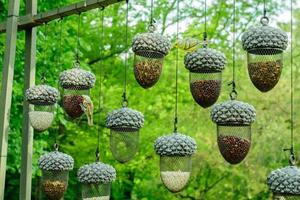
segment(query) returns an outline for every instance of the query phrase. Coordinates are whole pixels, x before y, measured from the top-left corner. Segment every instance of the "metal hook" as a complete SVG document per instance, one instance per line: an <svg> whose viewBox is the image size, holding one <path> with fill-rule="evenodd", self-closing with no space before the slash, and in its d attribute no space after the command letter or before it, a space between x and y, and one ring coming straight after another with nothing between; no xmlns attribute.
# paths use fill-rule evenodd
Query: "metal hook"
<svg viewBox="0 0 300 200"><path fill-rule="evenodd" d="M236 99L238 94L235 88L236 88L236 84L235 81L232 81L232 82L228 84L228 86L232 85L232 91L230 92L230 96L229 94L231 100L235 100Z"/></svg>
<svg viewBox="0 0 300 200"><path fill-rule="evenodd" d="M59 146L56 142L54 145L54 150L57 151L59 150Z"/></svg>
<svg viewBox="0 0 300 200"><path fill-rule="evenodd" d="M269 23L269 18L267 16L263 16L260 20L260 21L263 26L267 26Z"/></svg>
<svg viewBox="0 0 300 200"><path fill-rule="evenodd" d="M99 147L97 147L95 154L96 158L96 162L99 162L100 160L100 156Z"/></svg>

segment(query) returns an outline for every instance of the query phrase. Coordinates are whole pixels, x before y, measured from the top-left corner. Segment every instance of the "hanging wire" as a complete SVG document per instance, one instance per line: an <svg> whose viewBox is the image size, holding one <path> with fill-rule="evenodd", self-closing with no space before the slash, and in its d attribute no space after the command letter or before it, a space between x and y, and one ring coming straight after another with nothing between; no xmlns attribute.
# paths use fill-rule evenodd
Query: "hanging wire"
<svg viewBox="0 0 300 200"><path fill-rule="evenodd" d="M101 117L101 106L102 88L102 72L101 67L103 67L102 63L100 60L99 73L99 95L98 110L99 114L97 132L98 133L97 144L95 155L96 155L96 162L99 162L100 160L100 131ZM103 8L99 8L99 14L101 11L101 39L102 43L100 44L100 57L104 56L103 55L104 47L104 13ZM103 50L101 50L102 46L103 48Z"/></svg>
<svg viewBox="0 0 300 200"><path fill-rule="evenodd" d="M154 18L153 17L154 13L153 15L154 9L154 0L151 0L151 4L150 11L151 12L150 17L150 25L153 25L154 23Z"/></svg>
<svg viewBox="0 0 300 200"><path fill-rule="evenodd" d="M204 30L205 30L203 34L203 38L204 44L203 42L203 47L207 47L207 0L205 0L204 5L205 3L204 7L205 7L204 11L205 9L204 16L205 21L204 26Z"/></svg>
<svg viewBox="0 0 300 200"><path fill-rule="evenodd" d="M263 15L265 18L267 13L266 6L266 0L264 0L264 2L263 6L264 4L263 9Z"/></svg>
<svg viewBox="0 0 300 200"><path fill-rule="evenodd" d="M128 100L126 94L127 90L126 92L127 82L127 73L128 57L128 52L127 48L128 44L128 23L129 7L129 0L126 0L126 19L125 36L125 54L124 71L124 81L123 96L122 94L123 99L122 106L125 107L128 105Z"/></svg>
<svg viewBox="0 0 300 200"><path fill-rule="evenodd" d="M77 32L77 38L76 51L75 60L76 58L76 63L77 65L80 64L80 57L79 53L80 39L80 31L81 17L81 13L79 13L78 16Z"/></svg>
<svg viewBox="0 0 300 200"><path fill-rule="evenodd" d="M174 133L177 133L178 125L178 79L179 61L179 51L177 47L176 49L176 70L175 77L176 81L175 82L175 110L174 127ZM176 39L178 42L179 36L179 0L177 0L177 20L176 35Z"/></svg>
<svg viewBox="0 0 300 200"><path fill-rule="evenodd" d="M237 1L233 0L233 24L232 41L232 61L233 65L232 74L232 82L228 84L232 86L232 90L230 94L230 96L231 100L237 99L236 98L238 94L236 90L236 71L235 67L236 63L235 64L236 59L235 38L236 38L235 34L236 30L236 2Z"/></svg>
<svg viewBox="0 0 300 200"><path fill-rule="evenodd" d="M47 25L49 24L45 23L44 26L44 47L43 54L42 59L43 57L43 62L46 63L46 54L48 47L47 38L48 34ZM46 67L45 65L41 75L41 84L45 84L46 82L46 72L45 67Z"/></svg>

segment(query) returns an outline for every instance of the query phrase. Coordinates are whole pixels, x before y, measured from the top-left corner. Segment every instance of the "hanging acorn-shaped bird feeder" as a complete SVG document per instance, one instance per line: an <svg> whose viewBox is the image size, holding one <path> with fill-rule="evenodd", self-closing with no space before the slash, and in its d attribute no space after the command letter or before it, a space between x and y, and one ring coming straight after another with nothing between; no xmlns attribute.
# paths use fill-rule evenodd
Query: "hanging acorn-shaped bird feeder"
<svg viewBox="0 0 300 200"><path fill-rule="evenodd" d="M85 165L81 167L80 168L78 172L78 178L80 183L82 183L82 196L83 200L109 200L110 198L111 184L116 178L116 171L112 166L100 162L96 162L91 164Z"/></svg>
<svg viewBox="0 0 300 200"><path fill-rule="evenodd" d="M143 127L144 123L144 117L142 113L138 111L128 108L125 106L121 108L114 110L107 115L106 122L106 127L110 129L110 147L113 155L115 159L122 163L124 163L130 160L134 157L138 150L139 138L139 129Z"/></svg>
<svg viewBox="0 0 300 200"><path fill-rule="evenodd" d="M149 88L156 84L159 79L160 75L161 75L164 57L168 54L171 45L168 39L157 33L155 33L156 26L153 24L149 26L149 32L136 35L133 40L132 47L134 54L134 71L135 77L138 83L144 88Z"/></svg>
<svg viewBox="0 0 300 200"><path fill-rule="evenodd" d="M197 147L194 139L188 136L175 132L174 133L167 135L159 137L155 142L154 147L156 152L160 157L160 173L161 179L165 186L172 192L178 192L184 189L187 184L189 180L192 167L192 156L196 150Z"/></svg>
<svg viewBox="0 0 300 200"><path fill-rule="evenodd" d="M257 27L253 27L243 34L242 41L243 49L247 51L248 70L250 78L255 87L262 92L266 92L272 90L278 82L280 78L283 64L283 51L287 48L288 42L288 38L287 34L278 28L272 27L268 25L269 19L264 16L261 20L262 26Z"/></svg>
<svg viewBox="0 0 300 200"><path fill-rule="evenodd" d="M66 154L62 153L57 150L54 151L46 154L40 157L39 162L39 167L42 171L42 188L44 193L48 200L59 200L63 197L68 185L69 171L73 169L74 161L72 157Z"/></svg>
<svg viewBox="0 0 300 200"><path fill-rule="evenodd" d="M63 71L60 75L60 79L59 79L61 87L64 89L63 94L62 105L66 113L73 119L79 118L85 113L87 117L89 126L93 124L93 103L90 97L90 89L94 87L95 81L95 76L92 72L81 69L79 64L80 63L76 62L74 68Z"/></svg>
<svg viewBox="0 0 300 200"><path fill-rule="evenodd" d="M31 126L36 130L40 132L47 130L51 125L54 119L54 115L55 105L58 99L59 93L57 89L47 85L43 84L39 85L37 85L30 88L26 90L25 95L26 99L30 104L34 105L34 111L30 111L29 114L29 118Z"/></svg>
<svg viewBox="0 0 300 200"><path fill-rule="evenodd" d="M256 113L255 108L250 104L235 100L229 100L229 101L216 105L215 105L211 111L211 118L213 122L217 124L217 137L219 149L221 153L225 160L231 164L237 164L241 162L247 155L251 145L251 124L255 121Z"/></svg>
<svg viewBox="0 0 300 200"><path fill-rule="evenodd" d="M226 63L226 58L223 53L211 48L204 47L196 51L191 52L186 55L184 60L185 66L190 72L190 90L194 99L198 104L204 108L206 108L212 105L217 101L220 94L222 82L222 71L224 70Z"/></svg>
<svg viewBox="0 0 300 200"><path fill-rule="evenodd" d="M269 189L273 194L273 200L299 200L300 198L300 170L298 167L294 166L288 166L283 168L272 171L269 175L267 179L267 183L269 187Z"/></svg>

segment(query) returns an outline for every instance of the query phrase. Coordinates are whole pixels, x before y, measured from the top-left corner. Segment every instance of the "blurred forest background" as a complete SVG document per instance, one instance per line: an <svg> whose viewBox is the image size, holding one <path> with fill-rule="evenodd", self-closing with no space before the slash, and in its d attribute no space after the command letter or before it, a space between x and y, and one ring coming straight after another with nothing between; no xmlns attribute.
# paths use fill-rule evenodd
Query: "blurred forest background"
<svg viewBox="0 0 300 200"><path fill-rule="evenodd" d="M238 99L253 104L257 110L257 119L253 126L251 151L243 163L234 167L227 164L219 153L216 141L216 128L209 118L210 109L202 109L193 100L189 90L189 72L183 67L184 52L180 52L179 87L179 131L197 139L198 150L194 157L192 178L188 187L178 194L172 194L165 189L160 180L159 169L159 158L153 150L153 142L160 135L171 133L173 129L175 78L175 53L174 48L166 58L160 81L152 89L144 90L135 81L133 73L133 55L130 49L128 92L130 107L143 112L145 116L145 127L141 129L140 150L135 159L126 164L120 164L112 158L109 148L109 130L104 127L105 117L108 112L121 106L121 101L124 66L123 54L127 51L125 44L125 2L113 5L104 10L104 38L101 38L101 11L95 10L82 14L80 41L81 62L83 67L97 74L97 83L92 92L95 108L98 108L99 98L99 75L101 69L103 77L101 100L102 105L101 110L95 110L95 126L88 127L85 120L69 121L60 107L53 127L46 132L34 135L33 172L33 182L32 199L40 199L41 193L39 186L41 174L38 168L37 161L41 154L52 150L56 131L62 151L73 156L75 160L75 169L71 172L68 190L64 199L80 199L81 191L75 174L81 165L94 161L94 154L97 143L97 126L101 127L101 160L114 166L118 174L112 188L112 200L173 200L177 199L188 200L223 200L270 199L271 195L266 185L266 177L271 170L288 164L288 152L282 151L289 146L290 132L290 48L285 52L285 62L281 79L276 87L268 93L260 93L252 84L248 76L246 65L246 53L242 50L240 41L242 32L251 26L259 23L263 7L263 0L237 1L237 81ZM45 26L38 27L37 51L37 67L36 84L40 83L40 78L43 70L47 70L47 83L57 87L59 73L71 67L74 60L78 15L63 19L62 48L59 48L59 21L52 22L47 25L48 32L47 43L45 41ZM18 39L9 138L8 162L5 199L10 200L18 199L19 185L22 117L24 58L24 32L19 32ZM226 54L229 63L223 74L223 88L218 103L229 99L230 88L227 84L231 81L232 65L232 2L221 0L208 1L208 36L211 41L210 47L218 49ZM180 37L192 37L201 39L204 28L204 0L186 0L180 2ZM154 17L159 25L159 31L175 43L176 0L156 0ZM150 14L150 1L136 0L130 1L129 42L136 34L147 31ZM268 14L272 25L278 26L290 34L289 13L289 1L277 0L267 0ZM300 61L300 8L294 10L294 33L295 111L299 111L300 103L299 65ZM38 11L44 11L75 2L75 0L39 0ZM8 0L0 0L0 21L6 20ZM5 34L0 34L0 65L2 71ZM295 112L296 127L295 142L298 148L300 137L298 133L300 112ZM21 4L21 15L25 12L25 0ZM297 147L296 152L298 160L300 154Z"/></svg>

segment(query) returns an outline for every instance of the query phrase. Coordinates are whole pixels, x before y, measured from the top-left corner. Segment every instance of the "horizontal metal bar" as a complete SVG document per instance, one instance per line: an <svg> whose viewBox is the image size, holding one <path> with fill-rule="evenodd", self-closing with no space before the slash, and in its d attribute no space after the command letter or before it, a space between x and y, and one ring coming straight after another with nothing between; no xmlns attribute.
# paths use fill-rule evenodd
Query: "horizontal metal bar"
<svg viewBox="0 0 300 200"><path fill-rule="evenodd" d="M125 0L87 0L77 3L73 4L63 7L48 11L34 15L29 14L24 16L19 17L18 22L18 31L23 30L29 27L35 27L54 20L83 12L85 12L96 8L100 8L102 7L104 8L112 4L120 2ZM0 33L4 33L6 30L6 22L2 22L1 24L0 22Z"/></svg>

